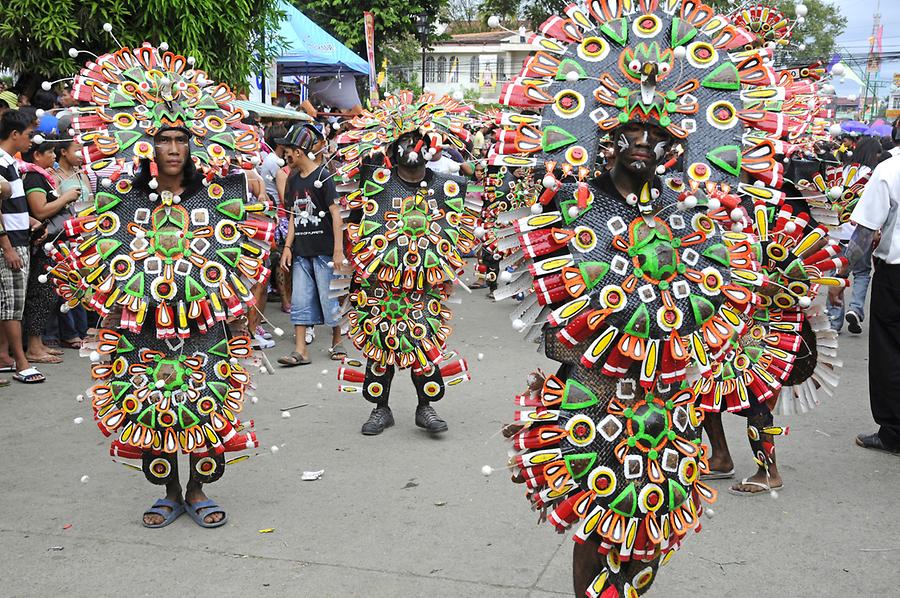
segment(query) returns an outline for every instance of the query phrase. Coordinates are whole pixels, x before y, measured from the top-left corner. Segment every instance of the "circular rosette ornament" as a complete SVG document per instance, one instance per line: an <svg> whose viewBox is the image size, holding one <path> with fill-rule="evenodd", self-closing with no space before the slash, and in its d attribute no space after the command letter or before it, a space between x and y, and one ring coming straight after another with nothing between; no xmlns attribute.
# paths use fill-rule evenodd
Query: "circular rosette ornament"
<svg viewBox="0 0 900 598"><path fill-rule="evenodd" d="M698 481L699 474L708 470L705 448L700 444L702 412L694 406L695 398L690 388L659 386L647 391L629 377L618 380L600 377L577 365L568 379L533 374L529 392L519 396L516 403L523 408L516 413L514 425L518 430L511 438L517 453L513 460L528 488L528 498L547 514L547 518L560 532L575 526L575 541L598 540L600 552L612 558L596 580L598 592L610 583L622 591L625 583L635 584L619 570L618 564L629 561L654 561L677 549L688 530L698 527L702 501L713 502L716 492Z"/></svg>
<svg viewBox="0 0 900 598"><path fill-rule="evenodd" d="M89 105L70 109L75 114L72 123L79 142L86 146L84 152L88 170L95 172L120 172L139 160L155 160L154 137L162 130L177 128L189 134L189 151L200 169L227 171L230 164L250 166L258 162L259 140L253 127L241 123L247 114L234 104L235 97L226 84L217 84L210 80L205 72L194 67L194 60L145 43L136 49L125 48L102 56L91 62L75 77L72 92L76 99Z"/></svg>
<svg viewBox="0 0 900 598"><path fill-rule="evenodd" d="M517 225L521 246L532 262L528 268L534 277L534 300L524 303L519 310L522 314L532 313L533 301L552 308L546 320L560 342L581 352L580 362L587 367L599 366L602 374L619 378L635 363L641 364L640 383L649 388L657 378L668 384L684 379L687 366L694 364L706 373L712 366L712 355L720 351L740 324L739 314L751 308L755 297L750 287L759 282L754 247L743 234L723 232L701 207L651 216L641 214L638 205L626 205L594 188L588 207L572 215L564 200L561 212L549 212L520 219ZM574 185L565 185L561 193L577 194Z"/></svg>
<svg viewBox="0 0 900 598"><path fill-rule="evenodd" d="M92 287L91 307L104 317L113 309L122 309L121 326L134 332L140 331L148 317L155 319L158 338L188 338L192 321L202 333L229 317L240 317L255 303L250 288L267 280L270 271L266 265L276 225L266 214L270 205L248 200L245 176L239 174L219 179L184 196L163 192L158 194L137 188L129 179L121 178L98 190L94 206L85 213L66 222L68 236L80 238L69 260L69 271L78 270Z"/></svg>
<svg viewBox="0 0 900 598"><path fill-rule="evenodd" d="M419 364L424 367L429 363L437 363L441 358L445 342L452 330L445 324L451 317L450 310L441 303L446 298L438 287L431 287L424 290L403 290L362 280L359 287L349 295L351 309L348 314L351 325L349 335L356 347L363 351L365 356L381 364L393 364L403 368Z"/></svg>
<svg viewBox="0 0 900 598"><path fill-rule="evenodd" d="M231 336L221 327L216 327L205 334L187 339L166 340L150 339L127 332L104 329L98 331L92 355L92 377L95 383L88 392L98 425L105 435L115 437L111 446L111 455L127 458L142 458L147 454L173 456L180 452L202 457L210 456L215 461L205 473L222 475L224 453L257 447L255 433L246 431L237 416L242 411L245 393L250 388L250 376L244 366L252 355L249 336ZM160 463L152 469L161 480L168 475Z"/></svg>
<svg viewBox="0 0 900 598"><path fill-rule="evenodd" d="M476 243L474 229L477 224L477 215L466 203L464 178L431 174L426 186L412 189L385 168L377 168L350 201L352 207L362 207L361 222L347 226L352 248L351 252L357 269L363 277L374 276L380 282L392 284L406 291L453 281L465 265L462 255L473 251Z"/></svg>

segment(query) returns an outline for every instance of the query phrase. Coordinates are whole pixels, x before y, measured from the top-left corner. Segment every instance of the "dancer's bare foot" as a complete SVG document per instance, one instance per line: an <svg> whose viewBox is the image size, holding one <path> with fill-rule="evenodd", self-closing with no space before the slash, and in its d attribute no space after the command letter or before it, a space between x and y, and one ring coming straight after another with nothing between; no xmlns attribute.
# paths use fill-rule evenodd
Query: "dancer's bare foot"
<svg viewBox="0 0 900 598"><path fill-rule="evenodd" d="M144 524L150 526L157 526L161 524L165 521L165 517L155 513L144 513L143 520ZM168 491L165 497L167 500L178 503L182 501L181 492L180 494L180 487L178 491ZM173 510L169 507L165 506L157 507L167 513Z"/></svg>
<svg viewBox="0 0 900 598"><path fill-rule="evenodd" d="M200 503L209 500L207 496L203 491L201 485L197 484L198 485L189 484L188 488L185 493L184 499L187 508L191 508L191 505ZM208 524L216 523L220 521L225 517L225 513L220 511L221 512L213 512L203 518L203 521Z"/></svg>

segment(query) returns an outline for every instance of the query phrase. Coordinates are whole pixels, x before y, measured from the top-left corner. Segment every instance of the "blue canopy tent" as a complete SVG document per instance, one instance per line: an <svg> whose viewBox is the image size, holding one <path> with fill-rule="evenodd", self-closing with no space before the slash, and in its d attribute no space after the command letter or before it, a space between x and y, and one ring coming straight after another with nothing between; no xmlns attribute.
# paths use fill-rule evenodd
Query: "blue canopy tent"
<svg viewBox="0 0 900 598"><path fill-rule="evenodd" d="M369 75L369 63L354 53L318 26L295 7L283 1L278 6L287 16L282 22L278 33L287 41L287 47L282 55L277 60L278 70L281 76L307 75L316 77L349 74L356 76Z"/></svg>

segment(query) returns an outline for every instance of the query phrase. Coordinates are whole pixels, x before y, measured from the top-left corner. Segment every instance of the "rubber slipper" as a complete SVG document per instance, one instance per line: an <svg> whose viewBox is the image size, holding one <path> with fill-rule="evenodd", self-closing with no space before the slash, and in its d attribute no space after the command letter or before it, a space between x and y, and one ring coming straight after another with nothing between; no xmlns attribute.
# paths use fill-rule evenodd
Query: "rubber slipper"
<svg viewBox="0 0 900 598"><path fill-rule="evenodd" d="M15 372L15 364L12 364L4 366L0 366L0 373L11 373Z"/></svg>
<svg viewBox="0 0 900 598"><path fill-rule="evenodd" d="M293 367L301 365L307 365L311 363L309 359L304 357L298 352L294 351L289 354L278 359L278 363L286 367Z"/></svg>
<svg viewBox="0 0 900 598"><path fill-rule="evenodd" d="M730 479L734 478L734 468L728 471L716 470L712 470L708 473L699 475L700 481L713 480Z"/></svg>
<svg viewBox="0 0 900 598"><path fill-rule="evenodd" d="M745 478L741 481L741 485L745 485L760 488L763 490L757 492L737 490L731 486L728 490L732 494L738 496L746 496L765 495L774 490L774 491L781 490L784 486L783 484L776 487L772 487L766 484L747 480L749 478Z"/></svg>
<svg viewBox="0 0 900 598"><path fill-rule="evenodd" d="M227 513L214 501L208 498L208 500L192 504L186 501L186 511L191 518L200 526L206 528L215 528L225 524L227 520ZM222 520L212 523L204 522L204 518L214 513L223 513Z"/></svg>
<svg viewBox="0 0 900 598"><path fill-rule="evenodd" d="M162 523L154 525L148 524L142 519L142 525L147 528L154 529L161 528L167 526L183 514L185 513L185 506L180 502L176 502L163 498L156 501L144 514L157 514L165 519ZM161 507L168 507L171 511L166 511Z"/></svg>
<svg viewBox="0 0 900 598"><path fill-rule="evenodd" d="M338 361L342 361L347 355L346 351L343 347L341 342L332 347L329 351L332 360Z"/></svg>
<svg viewBox="0 0 900 598"><path fill-rule="evenodd" d="M64 355L64 353L61 349L51 347L47 347L47 352L49 355L60 356Z"/></svg>
<svg viewBox="0 0 900 598"><path fill-rule="evenodd" d="M13 375L13 379L21 383L30 384L42 383L46 380L45 376L38 370L32 367L18 372Z"/></svg>
<svg viewBox="0 0 900 598"><path fill-rule="evenodd" d="M82 344L81 340L76 341L62 340L60 342L60 346L65 348L74 349L80 349Z"/></svg>

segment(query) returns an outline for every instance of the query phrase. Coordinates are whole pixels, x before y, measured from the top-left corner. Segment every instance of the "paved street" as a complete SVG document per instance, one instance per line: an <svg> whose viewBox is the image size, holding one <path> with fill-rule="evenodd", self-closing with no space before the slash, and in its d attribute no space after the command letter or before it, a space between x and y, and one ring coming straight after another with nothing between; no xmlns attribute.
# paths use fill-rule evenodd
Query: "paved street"
<svg viewBox="0 0 900 598"><path fill-rule="evenodd" d="M247 406L263 446L258 456L230 467L221 481L206 488L229 511L229 524L218 530L201 530L186 515L164 530L143 529L139 515L161 494L138 473L109 460L106 441L92 422L89 406L73 399L89 385L88 362L68 351L65 364L43 367L49 382L38 386L15 385L0 391L0 442L3 491L0 495L0 596L365 596L414 596L545 597L570 595L571 540L536 522L522 493L502 471L486 478L480 471L485 464L501 467L508 447L497 431L513 412L512 399L530 370L548 363L511 330L507 305L488 302L480 290L454 309L452 346L469 360L474 382L450 389L437 410L450 424L450 432L434 440L413 426L414 393L406 374L396 376L392 401L397 425L378 437L362 437L358 431L370 408L361 398L336 393L335 363L327 360L325 333L313 344L313 365L257 376L259 403ZM855 448L852 437L872 430L866 387L866 337L840 337L845 368L839 394L812 414L776 420L791 426L791 435L778 439L779 465L787 485L777 496L735 497L726 492L729 482L713 482L721 492L714 516L703 518L703 533L689 537L683 549L662 572L650 595L678 598L701 596L762 597L898 596L896 574L900 567L900 458ZM754 470L742 419L724 418L740 477ZM276 325L289 330L287 316L271 304L267 313ZM269 354L273 361L290 346L289 332ZM303 470L326 470L320 481L300 481ZM279 409L306 403L285 420Z"/></svg>

